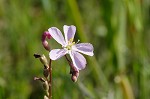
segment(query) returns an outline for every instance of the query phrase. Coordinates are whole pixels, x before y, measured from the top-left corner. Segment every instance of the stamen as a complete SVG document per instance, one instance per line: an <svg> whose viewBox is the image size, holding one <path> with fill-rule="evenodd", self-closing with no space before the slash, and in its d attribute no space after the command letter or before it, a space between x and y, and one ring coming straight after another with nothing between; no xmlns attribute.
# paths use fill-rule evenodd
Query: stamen
<svg viewBox="0 0 150 99"><path fill-rule="evenodd" d="M68 45L64 48L68 48L66 49L71 50L72 46L76 43L74 41L73 43L73 38L72 38L68 41Z"/></svg>
<svg viewBox="0 0 150 99"><path fill-rule="evenodd" d="M77 44L81 41L78 39L79 40L75 43Z"/></svg>
<svg viewBox="0 0 150 99"><path fill-rule="evenodd" d="M72 38L68 41L73 42L73 38Z"/></svg>

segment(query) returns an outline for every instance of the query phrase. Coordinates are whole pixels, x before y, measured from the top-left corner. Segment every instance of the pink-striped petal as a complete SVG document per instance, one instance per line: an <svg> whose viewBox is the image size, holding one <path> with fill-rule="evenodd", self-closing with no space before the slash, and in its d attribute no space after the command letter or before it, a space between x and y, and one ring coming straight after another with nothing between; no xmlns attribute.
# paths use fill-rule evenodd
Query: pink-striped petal
<svg viewBox="0 0 150 99"><path fill-rule="evenodd" d="M75 31L76 33L76 27L72 25L70 26L65 25L63 26L65 37L66 42L68 42L70 39L74 39Z"/></svg>
<svg viewBox="0 0 150 99"><path fill-rule="evenodd" d="M65 49L53 49L55 50L51 50L49 54L50 59L55 60L56 60L60 58L69 52Z"/></svg>
<svg viewBox="0 0 150 99"><path fill-rule="evenodd" d="M72 60L74 66L79 70L81 70L85 68L86 66L86 60L83 55L82 55L79 53L74 51L70 51L69 53Z"/></svg>
<svg viewBox="0 0 150 99"><path fill-rule="evenodd" d="M88 43L78 43L80 44L76 44L72 46L72 50L77 51L84 54L91 56L93 56L94 55L93 50L94 50L92 44Z"/></svg>
<svg viewBox="0 0 150 99"><path fill-rule="evenodd" d="M66 46L66 43L63 36L61 32L58 28L54 27L49 28L48 30L50 34L57 42L63 46Z"/></svg>

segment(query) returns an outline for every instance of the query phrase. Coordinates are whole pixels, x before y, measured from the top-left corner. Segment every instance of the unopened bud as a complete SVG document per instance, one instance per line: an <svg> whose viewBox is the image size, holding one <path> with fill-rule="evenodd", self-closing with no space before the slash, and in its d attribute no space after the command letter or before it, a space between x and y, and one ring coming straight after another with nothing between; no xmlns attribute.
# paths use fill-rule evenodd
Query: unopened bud
<svg viewBox="0 0 150 99"><path fill-rule="evenodd" d="M49 68L47 59L44 54L42 55L38 54L34 54L35 59L36 58L40 58L39 59L44 66L45 67L47 67L48 69L48 66Z"/></svg>
<svg viewBox="0 0 150 99"><path fill-rule="evenodd" d="M77 81L77 77L74 75L72 75L71 78L73 82L76 82Z"/></svg>
<svg viewBox="0 0 150 99"><path fill-rule="evenodd" d="M48 51L50 51L50 46L49 46L47 41L46 40L42 42L44 48Z"/></svg>
<svg viewBox="0 0 150 99"><path fill-rule="evenodd" d="M49 74L49 68L48 68L44 66L43 74L45 78L46 77L47 78Z"/></svg>
<svg viewBox="0 0 150 99"><path fill-rule="evenodd" d="M42 35L42 43L44 47L47 51L50 51L50 46L49 46L47 41L46 40L46 36L49 40L51 37L51 36L49 32L47 31L45 31Z"/></svg>
<svg viewBox="0 0 150 99"><path fill-rule="evenodd" d="M40 57L40 59L41 63L47 67L48 67L48 63L47 59L44 54Z"/></svg>
<svg viewBox="0 0 150 99"><path fill-rule="evenodd" d="M79 70L75 67L73 68L71 68L70 73L71 74L72 74L71 78L73 82L76 82L78 78L79 74Z"/></svg>
<svg viewBox="0 0 150 99"><path fill-rule="evenodd" d="M79 73L79 72L78 70L75 74L75 75L78 79Z"/></svg>
<svg viewBox="0 0 150 99"><path fill-rule="evenodd" d="M47 81L45 81L44 83L43 81L43 86L44 90L48 91L49 89L49 85Z"/></svg>

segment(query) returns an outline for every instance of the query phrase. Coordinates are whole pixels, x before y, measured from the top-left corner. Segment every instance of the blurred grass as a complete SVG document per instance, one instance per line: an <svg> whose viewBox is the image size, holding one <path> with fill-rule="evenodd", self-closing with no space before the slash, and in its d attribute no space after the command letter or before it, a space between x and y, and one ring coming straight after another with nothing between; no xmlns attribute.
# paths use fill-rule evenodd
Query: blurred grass
<svg viewBox="0 0 150 99"><path fill-rule="evenodd" d="M34 59L33 54L36 53L44 53L48 58L48 53L43 49L41 42L41 34L50 27L55 26L62 30L63 24L69 25L73 24L77 26L76 41L79 39L83 42L91 42L94 46L94 57L87 57L88 63L86 69L81 71L79 78L77 83L73 83L70 78L68 65L65 59L63 58L52 63L53 65L53 98L56 99L123 99L149 99L150 95L150 87L148 86L150 82L150 58L149 60L150 48L149 46L150 42L150 18L150 0L118 0L114 1L110 0L86 0L86 2L83 0L37 0L27 0L23 1L19 0L0 0L0 99L42 99L44 94L40 82L33 81L33 76L42 76L42 66L39 61ZM52 48L58 47L56 42L50 39L49 43Z"/></svg>

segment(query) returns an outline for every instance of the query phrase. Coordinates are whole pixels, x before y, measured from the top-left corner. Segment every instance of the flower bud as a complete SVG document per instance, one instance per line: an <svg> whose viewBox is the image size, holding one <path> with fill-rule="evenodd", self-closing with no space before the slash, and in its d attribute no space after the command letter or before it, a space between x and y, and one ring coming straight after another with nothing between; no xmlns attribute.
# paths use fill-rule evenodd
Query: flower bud
<svg viewBox="0 0 150 99"><path fill-rule="evenodd" d="M72 75L71 78L73 82L76 82L77 81L77 77L74 75Z"/></svg>
<svg viewBox="0 0 150 99"><path fill-rule="evenodd" d="M44 47L47 51L50 51L50 46L49 46L47 41L46 40L42 42L42 43Z"/></svg>
<svg viewBox="0 0 150 99"><path fill-rule="evenodd" d="M43 82L43 87L45 91L48 91L49 89L49 85L47 81Z"/></svg>
<svg viewBox="0 0 150 99"><path fill-rule="evenodd" d="M48 66L49 68L47 59L44 54L42 55L38 54L34 54L35 59L36 58L40 58L39 59L44 66L44 67L48 68Z"/></svg>
<svg viewBox="0 0 150 99"><path fill-rule="evenodd" d="M73 82L76 82L78 78L79 74L79 71L73 71L72 73L72 77L71 78Z"/></svg>
<svg viewBox="0 0 150 99"><path fill-rule="evenodd" d="M47 41L46 40L46 36L49 40L51 37L51 36L49 32L47 31L45 31L42 35L42 43L44 47L47 51L50 51L50 46L49 46Z"/></svg>
<svg viewBox="0 0 150 99"><path fill-rule="evenodd" d="M49 74L49 67L48 69L45 65L43 71L44 78L45 76L47 78Z"/></svg>
<svg viewBox="0 0 150 99"><path fill-rule="evenodd" d="M79 71L75 71L74 75L78 78L79 75Z"/></svg>
<svg viewBox="0 0 150 99"><path fill-rule="evenodd" d="M47 59L44 54L39 58L41 62L44 66L48 67L48 63Z"/></svg>
<svg viewBox="0 0 150 99"><path fill-rule="evenodd" d="M70 74L72 74L71 78L73 82L76 82L78 78L79 74L79 70L74 66L72 65L71 67Z"/></svg>

